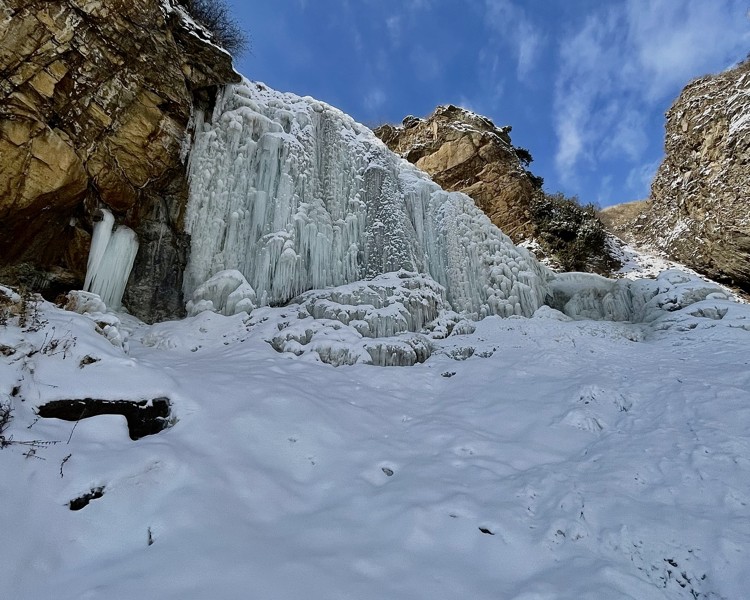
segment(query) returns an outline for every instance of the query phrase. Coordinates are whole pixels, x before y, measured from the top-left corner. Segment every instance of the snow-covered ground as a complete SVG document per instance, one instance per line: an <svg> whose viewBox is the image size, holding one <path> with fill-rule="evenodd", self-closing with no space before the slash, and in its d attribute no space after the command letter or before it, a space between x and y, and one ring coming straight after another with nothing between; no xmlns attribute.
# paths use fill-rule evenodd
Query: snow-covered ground
<svg viewBox="0 0 750 600"><path fill-rule="evenodd" d="M300 316L301 308L258 308L250 315L221 316L207 311L182 321L147 326L126 315L102 314L95 298L78 295L77 313L18 299L6 289L0 333L0 402L14 409L0 452L0 596L14 600L69 599L437 599L746 599L750 580L750 307L704 293L703 284L671 276L661 280L647 323L574 320L544 305L530 319L489 317L442 340L430 338L432 356L412 367L332 366L317 361L315 353L277 352L268 341ZM38 406L60 399L149 400L165 397L172 403L169 429L131 441L123 416L102 415L73 422L35 417ZM102 495L75 512L68 503L94 491Z"/></svg>

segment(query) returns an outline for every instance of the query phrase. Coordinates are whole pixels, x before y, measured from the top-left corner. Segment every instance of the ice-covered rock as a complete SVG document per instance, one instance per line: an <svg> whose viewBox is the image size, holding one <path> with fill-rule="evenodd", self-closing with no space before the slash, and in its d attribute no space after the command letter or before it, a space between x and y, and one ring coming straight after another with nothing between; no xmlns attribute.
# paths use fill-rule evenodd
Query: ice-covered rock
<svg viewBox="0 0 750 600"><path fill-rule="evenodd" d="M360 363L384 366L408 366L427 360L433 352L432 340L442 339L452 334L473 333L473 326L449 308L444 288L427 276L402 271L381 275L369 281L363 281L326 290L308 292L295 301L297 318L280 325L280 331L269 340L275 350L309 357L335 366Z"/></svg>
<svg viewBox="0 0 750 600"><path fill-rule="evenodd" d="M239 270L257 294L258 305L283 304L307 290L338 286L400 269L427 273L444 288L453 309L480 318L491 314L530 316L545 301L547 272L527 251L515 247L507 236L500 232L465 194L444 192L420 171L388 150L370 131L336 109L312 99L276 92L257 82L228 87L220 93L210 123L197 114L195 142L190 158L190 197L185 228L191 236L191 251L183 288L188 298L218 271ZM203 287L200 299L219 305L214 297Z"/></svg>
<svg viewBox="0 0 750 600"><path fill-rule="evenodd" d="M552 298L550 303L553 308L575 319L626 321L637 323L650 323L662 317L667 313L678 311L707 299L725 301L730 299L726 291L717 284L705 281L699 277L676 269L663 271L656 279L625 280L613 280L589 273L570 273L558 274L550 283ZM713 310L721 312L720 308Z"/></svg>

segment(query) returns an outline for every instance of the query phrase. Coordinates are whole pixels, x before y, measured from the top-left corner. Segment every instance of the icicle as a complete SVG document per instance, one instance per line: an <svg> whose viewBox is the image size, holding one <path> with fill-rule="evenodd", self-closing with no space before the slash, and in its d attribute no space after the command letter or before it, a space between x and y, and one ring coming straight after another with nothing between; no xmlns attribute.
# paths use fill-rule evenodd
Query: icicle
<svg viewBox="0 0 750 600"><path fill-rule="evenodd" d="M84 290L88 290L91 283L91 279L98 270L110 240L115 220L111 212L107 210L102 210L102 219L94 226L87 266L87 271L84 284Z"/></svg>
<svg viewBox="0 0 750 600"><path fill-rule="evenodd" d="M138 241L137 236L133 230L122 225L113 231L114 217L108 210L102 209L103 217L95 226L90 250L84 286L85 290L97 294L108 307L115 310L120 308L123 294L134 263L138 248Z"/></svg>

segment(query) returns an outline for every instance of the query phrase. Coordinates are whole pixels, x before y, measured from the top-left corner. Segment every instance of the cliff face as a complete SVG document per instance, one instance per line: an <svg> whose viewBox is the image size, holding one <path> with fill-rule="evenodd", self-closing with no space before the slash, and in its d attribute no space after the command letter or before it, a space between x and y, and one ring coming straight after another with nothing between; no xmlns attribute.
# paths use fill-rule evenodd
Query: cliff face
<svg viewBox="0 0 750 600"><path fill-rule="evenodd" d="M516 243L532 237L535 232L529 209L533 196L539 192L539 187L525 169L509 137L510 127L497 127L488 119L452 105L438 107L426 120L408 116L399 127L384 125L374 131L392 151L402 156L430 175L434 181L446 190L463 192L472 197L485 214Z"/></svg>
<svg viewBox="0 0 750 600"><path fill-rule="evenodd" d="M667 113L665 156L652 185L651 199L644 214L634 222L634 233L638 240L659 247L671 257L712 278L750 291L750 59L741 65L720 74L699 79L688 85Z"/></svg>
<svg viewBox="0 0 750 600"><path fill-rule="evenodd" d="M212 98L217 85L240 80L232 68L231 56L209 42L205 34L168 1L150 0L0 0L0 227L0 274L6 282L21 283L49 294L82 284L93 222L100 207L108 207L121 223L137 231L140 247L124 302L138 316L150 320L180 313L183 305L180 291L187 246L182 221L188 193L183 149L194 103Z"/></svg>

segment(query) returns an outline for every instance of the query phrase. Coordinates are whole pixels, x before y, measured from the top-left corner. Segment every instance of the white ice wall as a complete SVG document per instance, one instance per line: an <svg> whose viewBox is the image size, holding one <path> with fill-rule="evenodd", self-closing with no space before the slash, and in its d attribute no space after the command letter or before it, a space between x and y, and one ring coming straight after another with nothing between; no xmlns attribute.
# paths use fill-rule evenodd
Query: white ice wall
<svg viewBox="0 0 750 600"><path fill-rule="evenodd" d="M427 273L447 288L448 299L455 309L476 315L531 315L547 296L546 272L527 251L515 247L464 194L445 192L414 167L388 150L371 132L340 111L316 100L276 92L259 83L247 82L226 88L218 99L211 122L204 123L200 115L190 160L190 192L186 228L191 237L191 253L184 281L186 298L214 274L231 268L240 271L257 293L259 304L282 303L307 290L340 285L402 268Z"/></svg>

